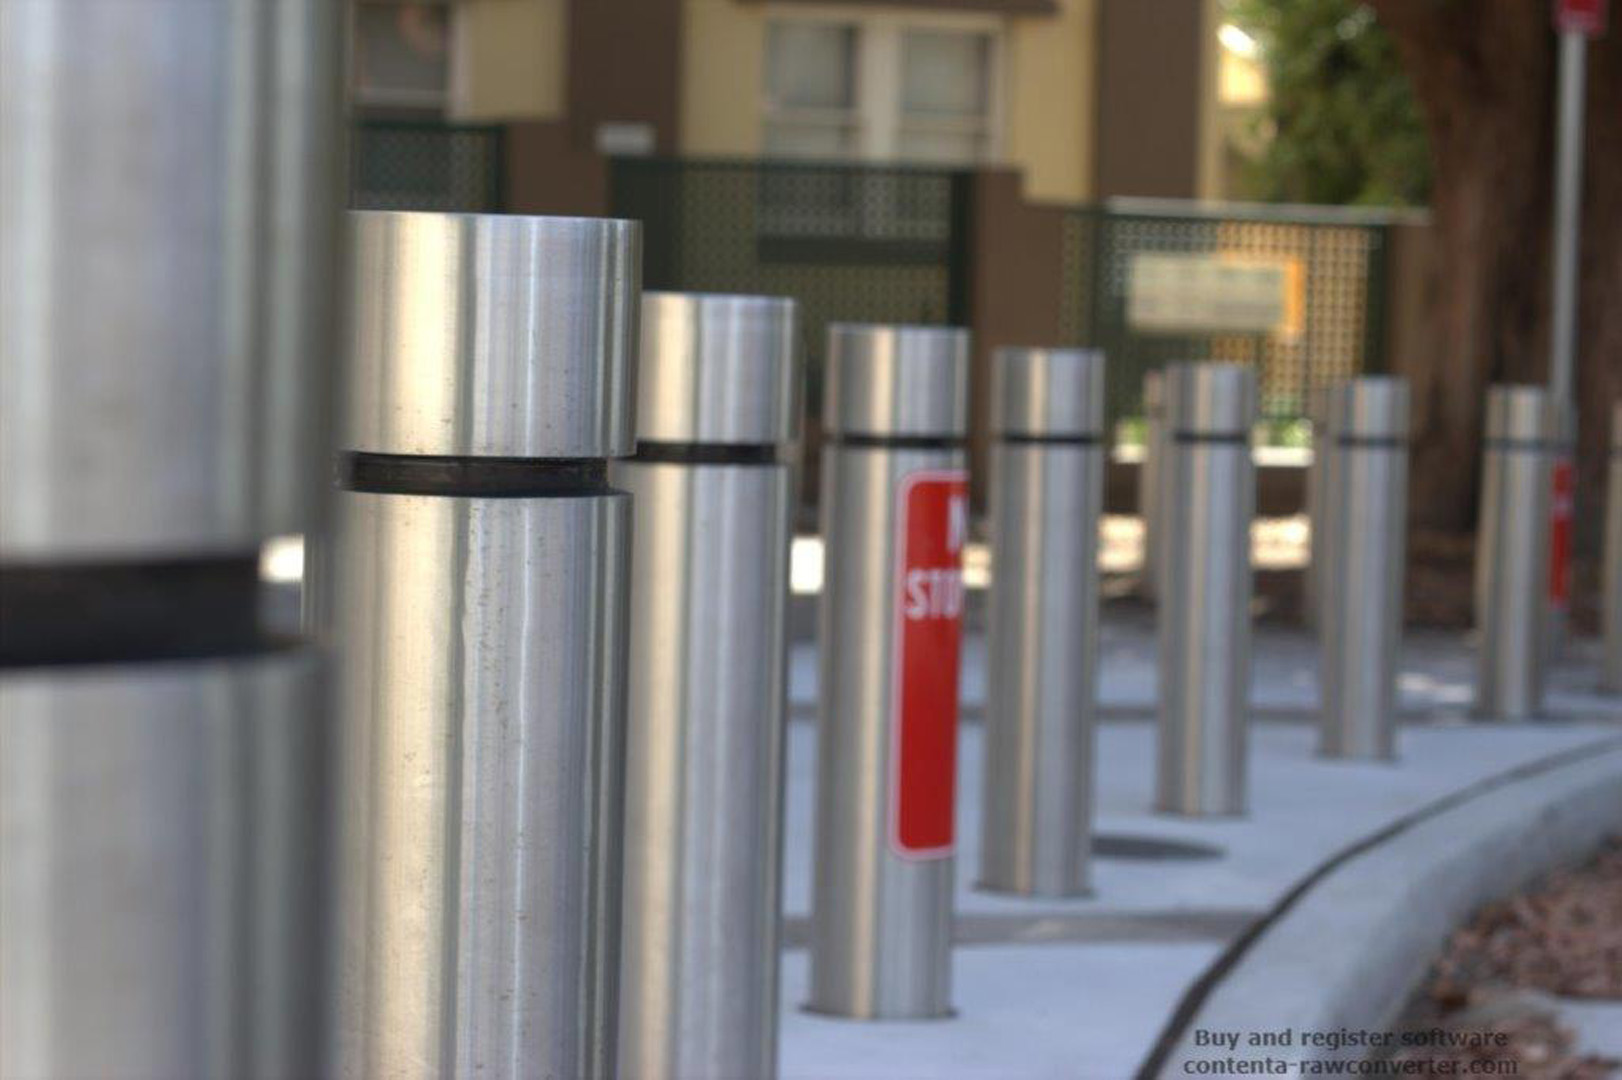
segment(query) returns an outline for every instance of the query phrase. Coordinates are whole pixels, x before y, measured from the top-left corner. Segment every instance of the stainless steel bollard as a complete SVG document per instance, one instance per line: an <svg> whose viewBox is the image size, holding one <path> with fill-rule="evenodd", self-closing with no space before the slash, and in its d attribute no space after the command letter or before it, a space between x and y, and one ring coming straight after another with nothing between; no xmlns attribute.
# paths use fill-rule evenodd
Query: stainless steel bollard
<svg viewBox="0 0 1622 1080"><path fill-rule="evenodd" d="M1309 532L1308 559L1303 577L1303 617L1308 627L1321 627L1323 599L1323 582L1329 536L1326 516L1327 472L1331 466L1334 443L1329 436L1329 421L1334 405L1332 399L1335 386L1314 386L1307 393L1307 417L1311 427L1312 458L1305 475L1305 498Z"/></svg>
<svg viewBox="0 0 1622 1080"><path fill-rule="evenodd" d="M607 486L606 459L632 452L632 382L639 296L639 226L629 221L364 211L353 215L353 373L344 446L335 611L344 660L341 766L346 830L342 840L340 1074L347 1077L515 1076L613 1076L620 900L627 579L631 499Z"/></svg>
<svg viewBox="0 0 1622 1080"><path fill-rule="evenodd" d="M1158 597L1162 550L1164 489L1162 475L1168 450L1165 410L1165 385L1163 372L1156 370L1146 374L1143 381L1144 427L1143 458L1139 469L1137 495L1139 516L1143 527L1143 554L1139 580L1139 593L1152 600Z"/></svg>
<svg viewBox="0 0 1622 1080"><path fill-rule="evenodd" d="M800 381L794 301L768 297L649 293L643 299L636 458L613 466L614 482L632 494L637 518L632 553L623 953L619 1043L620 1073L637 1079L776 1076L783 730L786 719L786 622L794 489L789 456L797 437Z"/></svg>
<svg viewBox="0 0 1622 1080"><path fill-rule="evenodd" d="M830 327L824 407L823 518L826 566L820 630L820 721L809 1009L857 1018L921 1018L949 1015L959 643L963 597L960 553L967 538L968 512L964 449L969 341L967 332L945 328L836 325Z"/></svg>
<svg viewBox="0 0 1622 1080"><path fill-rule="evenodd" d="M1542 708L1549 573L1549 510L1553 456L1560 451L1558 413L1544 388L1535 386L1493 386L1487 401L1485 456L1476 569L1477 667L1475 712L1484 719L1529 719Z"/></svg>
<svg viewBox="0 0 1622 1080"><path fill-rule="evenodd" d="M1102 354L1091 350L999 349L994 356L993 438L991 503L994 570L990 602L989 674L980 881L986 889L1049 897L1085 894L1089 889L1098 623L1098 540L1103 488L1105 362Z"/></svg>
<svg viewBox="0 0 1622 1080"><path fill-rule="evenodd" d="M0 748L0 1074L10 1079L320 1076L326 999L322 905L327 811L325 661L316 647L274 637L259 619L259 550L269 537L317 528L327 488L331 265L337 246L340 10L319 0L258 4L8 3L0 17Z"/></svg>
<svg viewBox="0 0 1622 1080"><path fill-rule="evenodd" d="M1611 692L1622 693L1622 401L1613 406L1608 477L1603 583L1603 613L1604 627L1602 687Z"/></svg>
<svg viewBox="0 0 1622 1080"><path fill-rule="evenodd" d="M1168 369L1168 408L1174 446L1166 478L1171 487L1166 524L1166 590L1159 616L1159 723L1157 807L1165 812L1199 815L1236 815L1246 811L1246 755L1250 661L1252 575L1249 533L1254 512L1255 484L1250 438L1256 412L1255 378L1251 368L1227 364L1178 364Z"/></svg>
<svg viewBox="0 0 1622 1080"><path fill-rule="evenodd" d="M1405 379L1367 376L1348 383L1334 398L1335 411L1328 416L1328 437L1334 448L1333 488L1325 493L1325 535L1335 537L1333 561L1323 567L1324 602L1321 629L1323 700L1320 749L1326 756L1379 759L1395 758L1396 685L1402 628L1406 538L1409 395Z"/></svg>

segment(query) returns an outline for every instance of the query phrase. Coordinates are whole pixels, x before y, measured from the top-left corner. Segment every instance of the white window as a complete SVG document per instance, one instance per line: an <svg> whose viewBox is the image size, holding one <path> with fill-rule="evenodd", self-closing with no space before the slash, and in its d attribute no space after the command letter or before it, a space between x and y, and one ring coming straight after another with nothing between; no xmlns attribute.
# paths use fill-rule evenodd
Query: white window
<svg viewBox="0 0 1622 1080"><path fill-rule="evenodd" d="M796 21L776 23L770 25L767 52L770 115L764 135L767 156L845 158L856 156L859 127L856 96L856 27L835 23Z"/></svg>
<svg viewBox="0 0 1622 1080"><path fill-rule="evenodd" d="M452 24L451 10L445 3L409 2L402 0L359 0L353 8L353 101L358 106L446 111L449 97Z"/></svg>
<svg viewBox="0 0 1622 1080"><path fill-rule="evenodd" d="M855 18L815 15L774 18L768 25L764 146L768 156L964 165L993 160L996 152L999 23L989 18L899 15L874 15Z"/></svg>

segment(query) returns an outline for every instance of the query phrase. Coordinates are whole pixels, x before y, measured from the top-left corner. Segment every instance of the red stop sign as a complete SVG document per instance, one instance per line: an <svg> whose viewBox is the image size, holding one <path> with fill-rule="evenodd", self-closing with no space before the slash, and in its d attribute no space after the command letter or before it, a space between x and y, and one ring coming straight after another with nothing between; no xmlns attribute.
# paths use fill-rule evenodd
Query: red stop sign
<svg viewBox="0 0 1622 1080"><path fill-rule="evenodd" d="M1560 32L1575 32L1591 36L1598 36L1606 30L1608 0L1555 0L1555 25Z"/></svg>

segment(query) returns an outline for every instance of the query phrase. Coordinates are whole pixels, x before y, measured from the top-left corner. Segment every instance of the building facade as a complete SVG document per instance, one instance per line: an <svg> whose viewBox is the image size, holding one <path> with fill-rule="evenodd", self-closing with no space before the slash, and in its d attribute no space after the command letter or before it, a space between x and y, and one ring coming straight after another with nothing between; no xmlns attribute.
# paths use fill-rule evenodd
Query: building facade
<svg viewBox="0 0 1622 1080"><path fill-rule="evenodd" d="M1220 0L902 0L832 3L774 0L354 0L353 101L358 115L500 125L509 130L520 175L529 154L549 165L514 194L520 208L592 210L603 157L636 155L840 161L1005 168L1018 173L1031 200L1072 204L1120 195L1216 199L1226 195L1226 147L1236 136L1231 97L1255 91L1254 62L1222 22Z"/></svg>

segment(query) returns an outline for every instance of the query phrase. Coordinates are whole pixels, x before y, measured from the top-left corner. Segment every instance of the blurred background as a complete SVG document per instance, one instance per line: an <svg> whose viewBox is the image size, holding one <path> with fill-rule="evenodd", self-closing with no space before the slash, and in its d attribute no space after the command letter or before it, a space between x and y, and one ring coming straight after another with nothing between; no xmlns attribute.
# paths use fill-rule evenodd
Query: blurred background
<svg viewBox="0 0 1622 1080"><path fill-rule="evenodd" d="M810 375L807 502L814 502L820 350L828 321L933 322L971 327L976 347L976 460L986 449L986 356L999 344L1086 344L1108 351L1110 407L1128 468L1140 433L1142 374L1172 359L1228 359L1257 364L1273 465L1285 469L1308 438L1303 418L1311 389L1360 373L1402 373L1415 388L1415 574L1440 574L1444 595L1465 590L1475 509L1481 397L1488 383L1546 380L1558 42L1545 0L1444 4L1399 0L952 0L828 4L781 0L354 0L352 14L353 205L364 207L626 216L646 222L646 287L787 294L800 298ZM1622 390L1622 306L1603 303L1622 289L1622 48L1615 33L1590 43L1577 397L1582 402L1576 605L1594 591L1601 481L1608 405ZM1429 606L1446 622L1460 605L1444 597ZM1129 500L1129 476L1112 485Z"/></svg>

